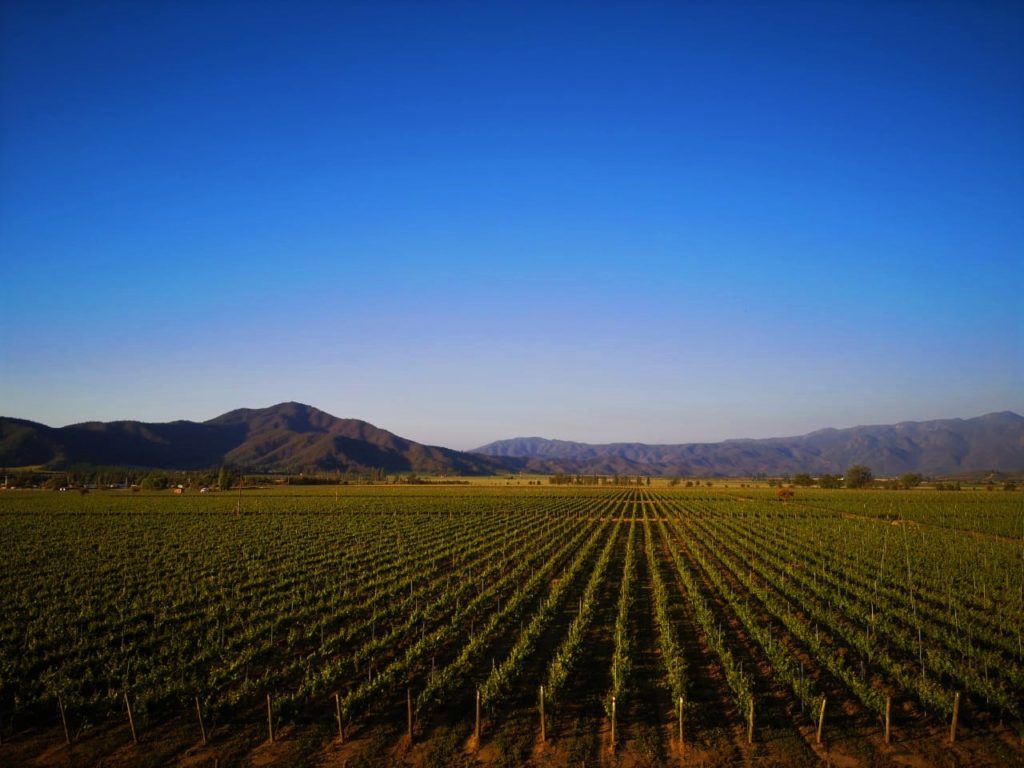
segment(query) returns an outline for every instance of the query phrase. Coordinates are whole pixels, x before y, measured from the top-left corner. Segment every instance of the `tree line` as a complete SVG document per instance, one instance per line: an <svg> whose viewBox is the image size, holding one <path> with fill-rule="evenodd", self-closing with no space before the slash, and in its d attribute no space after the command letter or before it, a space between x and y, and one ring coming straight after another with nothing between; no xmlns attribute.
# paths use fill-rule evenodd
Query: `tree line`
<svg viewBox="0 0 1024 768"><path fill-rule="evenodd" d="M55 490L62 488L87 489L123 489L162 490L179 487L187 489L203 488L224 490L251 485L332 485L362 483L403 483L420 481L415 473L389 473L384 467L350 468L344 472L322 473L272 473L248 472L226 465L200 470L168 470L110 466L77 465L57 470L31 469L8 470L0 467L0 479L6 488L39 488Z"/></svg>

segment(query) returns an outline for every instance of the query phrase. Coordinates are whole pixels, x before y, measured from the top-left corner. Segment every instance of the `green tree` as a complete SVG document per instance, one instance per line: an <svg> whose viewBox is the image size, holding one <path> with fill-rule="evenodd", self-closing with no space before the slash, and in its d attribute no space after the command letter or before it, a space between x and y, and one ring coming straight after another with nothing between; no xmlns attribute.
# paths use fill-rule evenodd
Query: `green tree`
<svg viewBox="0 0 1024 768"><path fill-rule="evenodd" d="M226 466L222 466L219 471L218 478L218 486L221 491L228 490L232 487L233 482L233 478L230 472Z"/></svg>
<svg viewBox="0 0 1024 768"><path fill-rule="evenodd" d="M923 480L922 475L915 473L905 473L899 477L899 481L902 486L909 489L910 488L917 487Z"/></svg>
<svg viewBox="0 0 1024 768"><path fill-rule="evenodd" d="M845 475L845 483L848 488L863 488L872 484L874 477L870 468L864 465L855 464L847 469Z"/></svg>
<svg viewBox="0 0 1024 768"><path fill-rule="evenodd" d="M831 489L840 488L841 486L841 477L833 474L825 474L818 477L818 483L821 488Z"/></svg>
<svg viewBox="0 0 1024 768"><path fill-rule="evenodd" d="M145 476L141 481L141 488L148 490L162 490L167 488L170 483L170 479L166 476L154 472Z"/></svg>
<svg viewBox="0 0 1024 768"><path fill-rule="evenodd" d="M791 478L794 485L808 487L814 484L814 479L809 473L798 473Z"/></svg>

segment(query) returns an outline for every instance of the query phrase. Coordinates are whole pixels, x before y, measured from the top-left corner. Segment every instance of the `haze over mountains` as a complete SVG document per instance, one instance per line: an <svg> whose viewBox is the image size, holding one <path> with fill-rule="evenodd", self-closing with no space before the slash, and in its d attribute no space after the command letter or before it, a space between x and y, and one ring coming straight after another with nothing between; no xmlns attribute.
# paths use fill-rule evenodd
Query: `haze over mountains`
<svg viewBox="0 0 1024 768"><path fill-rule="evenodd" d="M135 421L91 422L56 428L16 418L0 417L0 465L5 467L40 466L55 468L84 464L181 469L203 469L225 464L249 471L282 472L326 472L380 468L393 472L484 474L515 471L686 476L747 476L757 474L840 473L853 463L867 464L880 476L916 471L927 475L1024 470L1024 417L1008 411L967 419L953 419L821 430L797 437L733 440L718 443L655 445L638 443L588 444L532 437L497 441L468 453L420 444L356 419L340 419L315 408L294 402L258 409L238 409L205 422L144 423Z"/></svg>
<svg viewBox="0 0 1024 768"><path fill-rule="evenodd" d="M498 441L478 448L475 452L490 456L524 458L556 465L564 463L567 470L589 473L644 473L681 476L714 475L790 474L803 471L813 473L840 473L853 464L865 464L883 476L915 471L927 474L948 474L994 470L1019 470L1024 468L1024 417L1007 410L970 419L950 419L837 429L830 428L795 437L729 440L717 443L651 445L639 443L587 444L532 437Z"/></svg>

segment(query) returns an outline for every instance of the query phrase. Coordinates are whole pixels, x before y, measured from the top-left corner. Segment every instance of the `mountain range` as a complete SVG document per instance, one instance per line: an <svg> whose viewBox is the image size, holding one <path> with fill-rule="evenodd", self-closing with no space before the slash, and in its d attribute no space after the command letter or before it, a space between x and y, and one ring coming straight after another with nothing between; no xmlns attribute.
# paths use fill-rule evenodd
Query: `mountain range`
<svg viewBox="0 0 1024 768"><path fill-rule="evenodd" d="M40 466L56 468L82 464L192 470L228 465L254 472L326 472L380 468L393 472L491 474L522 463L420 444L356 419L340 419L308 405L291 402L260 409L238 409L204 422L143 423L134 421L90 422L55 428L29 421L0 417L0 466Z"/></svg>
<svg viewBox="0 0 1024 768"><path fill-rule="evenodd" d="M590 474L647 474L677 476L746 476L759 474L840 473L853 464L866 464L878 475L894 475L909 472L938 475L995 470L1014 471L1024 470L1024 417L1006 410L970 419L950 419L837 429L827 428L798 437L728 440L716 443L652 445L637 443L588 444L532 437L498 441L476 449L476 453L494 457L525 459L569 471Z"/></svg>
<svg viewBox="0 0 1024 768"><path fill-rule="evenodd" d="M1024 417L1008 411L967 419L953 419L822 430L796 437L668 445L633 443L589 444L532 437L498 441L467 452L416 443L361 420L338 418L310 406L291 402L260 409L238 409L204 422L147 423L134 421L89 422L57 428L22 419L0 417L0 467L32 466L58 468L82 464L192 470L227 465L253 472L327 472L381 468L388 471L451 474L490 474L516 471L687 476L723 476L841 473L852 464L865 464L882 476L914 471L929 475L1024 470Z"/></svg>

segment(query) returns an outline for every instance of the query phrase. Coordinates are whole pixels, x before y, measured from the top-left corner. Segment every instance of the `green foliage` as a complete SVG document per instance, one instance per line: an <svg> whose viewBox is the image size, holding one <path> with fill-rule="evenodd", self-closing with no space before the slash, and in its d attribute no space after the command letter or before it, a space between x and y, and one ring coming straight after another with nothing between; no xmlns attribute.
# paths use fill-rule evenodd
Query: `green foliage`
<svg viewBox="0 0 1024 768"><path fill-rule="evenodd" d="M507 724L498 734L495 740L496 755L495 764L496 768L521 768L529 764L529 759L533 744L533 733L515 728L513 724Z"/></svg>
<svg viewBox="0 0 1024 768"><path fill-rule="evenodd" d="M548 593L504 660L496 666L481 687L481 699L486 704L491 705L508 693L510 689L521 677L527 660L535 648L541 633L556 615L565 594L572 585L575 578L583 569L604 531L600 528L589 540L586 546L579 550L563 576Z"/></svg>
<svg viewBox="0 0 1024 768"><path fill-rule="evenodd" d="M619 707L624 704L624 697L629 691L633 666L631 628L631 609L634 600L633 587L636 570L635 543L635 517L630 523L627 539L627 546L619 592L618 611L614 631L614 649L612 661L612 686L606 697L606 711L611 715L611 702L613 698Z"/></svg>
<svg viewBox="0 0 1024 768"><path fill-rule="evenodd" d="M836 489L842 487L842 480L841 476L830 474L824 474L819 476L817 481L819 486L824 489Z"/></svg>
<svg viewBox="0 0 1024 768"><path fill-rule="evenodd" d="M426 768L450 768L460 763L461 745L468 738L470 731L469 724L465 721L461 721L453 726L442 726L435 738L431 739L431 745L426 757Z"/></svg>
<svg viewBox="0 0 1024 768"><path fill-rule="evenodd" d="M805 487L809 487L814 485L814 479L809 473L798 473L793 476L792 481L794 485Z"/></svg>
<svg viewBox="0 0 1024 768"><path fill-rule="evenodd" d="M168 488L171 483L171 479L166 475L158 473L150 473L141 479L140 485L143 489L150 490L162 490Z"/></svg>
<svg viewBox="0 0 1024 768"><path fill-rule="evenodd" d="M872 484L874 477L870 468L863 465L856 464L847 469L844 477L847 488L865 488Z"/></svg>
<svg viewBox="0 0 1024 768"><path fill-rule="evenodd" d="M922 475L918 473L904 473L899 477L899 482L905 489L914 488L920 485L923 479Z"/></svg>
<svg viewBox="0 0 1024 768"><path fill-rule="evenodd" d="M558 703L562 692L572 673L576 671L584 651L583 640L590 626L597 608L597 594L605 575L617 537L618 525L608 537L607 542L589 579L580 602L580 609L572 623L565 639L554 655L548 669L546 695L554 705Z"/></svg>
<svg viewBox="0 0 1024 768"><path fill-rule="evenodd" d="M495 489L403 487L336 489L295 487L256 496L109 492L88 494L3 491L6 566L0 573L5 612L0 627L0 711L50 721L59 695L81 723L120 722L120 695L129 690L139 716L159 725L190 715L197 691L211 723L247 717L271 690L280 723L330 715L315 708L340 691L345 722L373 722L411 683L422 723L484 686L490 709L533 706L534 683L546 680L554 713L575 676L588 674L593 632L613 633L617 695L629 695L636 649L657 647L665 689L674 697L688 696L683 644L701 640L741 709L768 674L808 708L817 704L823 678L877 715L888 692L936 720L949 714L954 689L962 692L971 711L1019 723L1024 676L1019 637L1024 577L1019 565L1024 528L1016 495L965 490L960 493L800 490L798 503L778 504L775 492L631 488L507 491ZM443 732L425 759L440 763L457 754L467 726L456 737ZM653 636L640 638L633 600L649 588ZM771 670L743 668L739 636ZM609 582L623 586L606 612L599 603ZM68 553L53 568L53 552Z"/></svg>
<svg viewBox="0 0 1024 768"><path fill-rule="evenodd" d="M672 623L670 613L671 596L660 571L656 555L656 545L651 536L649 520L644 519L644 537L648 568L653 588L654 602L659 646L668 681L673 706L677 706L678 700L683 699L685 705L687 694L686 665L676 631Z"/></svg>
<svg viewBox="0 0 1024 768"><path fill-rule="evenodd" d="M882 526L866 517L851 518L826 512L812 517L819 548L816 555L799 543L809 530L808 521L795 517L764 517L754 509L744 521L719 519L713 527L699 517L682 517L688 539L703 542L771 612L870 708L882 713L882 698L863 673L870 669L913 695L925 710L948 716L952 706L951 688L943 680L955 680L956 689L969 691L989 705L1019 717L1022 709L1014 691L1024 684L1024 663L1020 662L1018 628L1001 607L1024 593L1024 585L1007 578L1006 565L1013 558L1011 545L992 539L981 552L968 556L958 538L942 534L940 525L928 529ZM893 501L872 492L852 497L853 508L891 517ZM925 519L926 506L940 497L915 495L915 501L900 505ZM984 505L1010 522L1009 504L1003 514L998 503ZM950 524L947 512L961 506L956 504L930 518ZM835 494L825 497L842 509L852 505ZM908 579L918 598L908 603L905 596ZM905 550L905 557L881 555L886 550ZM849 649L845 657L834 652L838 646ZM997 681L993 673L998 664L1003 681ZM975 519L969 511L960 524ZM965 590L955 586L968 580Z"/></svg>

